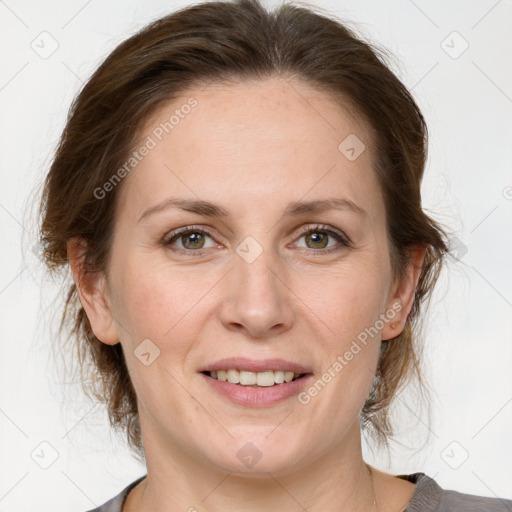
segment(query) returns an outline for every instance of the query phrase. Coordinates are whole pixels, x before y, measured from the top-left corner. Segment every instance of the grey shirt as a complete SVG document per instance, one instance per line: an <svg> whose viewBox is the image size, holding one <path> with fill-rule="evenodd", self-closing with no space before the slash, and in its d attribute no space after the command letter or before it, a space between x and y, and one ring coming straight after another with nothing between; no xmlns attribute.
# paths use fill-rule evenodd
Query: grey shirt
<svg viewBox="0 0 512 512"><path fill-rule="evenodd" d="M431 478L424 473L419 472L407 475L397 475L398 477L415 484L415 490L410 500L405 512L512 512L512 500L497 498L484 497L443 489ZM130 490L147 476L144 475L127 486L116 496L101 506L87 512L122 512L123 505Z"/></svg>

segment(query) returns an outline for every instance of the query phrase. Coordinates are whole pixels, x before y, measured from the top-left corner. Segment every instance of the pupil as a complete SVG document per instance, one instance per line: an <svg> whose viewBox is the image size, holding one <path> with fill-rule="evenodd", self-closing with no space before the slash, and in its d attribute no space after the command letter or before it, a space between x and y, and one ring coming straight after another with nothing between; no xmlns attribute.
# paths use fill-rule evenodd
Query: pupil
<svg viewBox="0 0 512 512"><path fill-rule="evenodd" d="M317 232L318 233L313 233L307 236L311 239L313 239L313 243L316 244L320 241L320 246L322 248L326 246L326 239L325 235L321 234ZM321 238L323 238L323 245L321 242L322 242Z"/></svg>
<svg viewBox="0 0 512 512"><path fill-rule="evenodd" d="M196 248L194 247L190 247L191 243L193 246L193 244L200 243L202 235L198 233L192 233L184 236L185 240L184 246L188 248Z"/></svg>

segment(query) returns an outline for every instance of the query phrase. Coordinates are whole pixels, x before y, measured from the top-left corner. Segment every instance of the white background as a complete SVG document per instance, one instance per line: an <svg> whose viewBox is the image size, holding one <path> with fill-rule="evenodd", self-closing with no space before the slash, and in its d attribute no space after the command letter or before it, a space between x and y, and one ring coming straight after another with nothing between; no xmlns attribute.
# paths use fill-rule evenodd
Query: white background
<svg viewBox="0 0 512 512"><path fill-rule="evenodd" d="M313 3L358 26L359 34L389 49L397 58L396 72L414 94L431 130L429 160L423 187L424 207L459 239L452 242L455 257L450 257L430 310L425 353L425 367L433 392L431 423L402 395L395 413L405 427L393 447L390 460L365 448L366 461L385 471L400 474L422 471L435 478L442 487L475 494L512 498L512 344L510 322L512 318L512 42L512 4L509 0L461 1L322 1ZM0 70L0 126L1 154L0 223L3 259L0 268L1 357L0 362L0 436L1 440L0 511L51 510L55 512L82 512L100 505L146 471L109 429L104 409L82 399L79 386L68 383L66 395L51 358L52 327L57 321L64 288L45 279L39 259L30 250L35 242L36 225L27 201L43 177L63 126L69 104L83 82L116 45L152 19L191 3L187 1L124 1L49 0L44 2L0 0L0 36L2 63ZM44 60L31 48L46 30L59 44L55 52ZM453 58L463 48L464 39L470 47L457 58ZM53 456L57 457L47 470L39 466L50 463Z"/></svg>

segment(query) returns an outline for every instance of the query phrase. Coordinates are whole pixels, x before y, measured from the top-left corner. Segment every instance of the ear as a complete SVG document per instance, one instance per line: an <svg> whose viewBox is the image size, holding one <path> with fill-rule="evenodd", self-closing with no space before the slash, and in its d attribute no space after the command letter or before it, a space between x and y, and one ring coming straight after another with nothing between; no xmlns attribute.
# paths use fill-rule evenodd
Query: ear
<svg viewBox="0 0 512 512"><path fill-rule="evenodd" d="M73 237L68 240L67 245L68 262L75 282L80 301L86 313L94 333L98 339L106 344L113 345L118 343L119 339L111 309L106 278L103 272L85 272L85 254L87 247L87 243L81 237Z"/></svg>
<svg viewBox="0 0 512 512"><path fill-rule="evenodd" d="M413 306L416 289L421 272L426 249L424 246L418 245L410 247L409 252L410 265L407 267L405 276L399 281L394 284L386 307L386 312L391 311L395 311L395 316L387 322L382 330L381 335L381 340L388 340L396 337L401 334L405 326L409 313Z"/></svg>

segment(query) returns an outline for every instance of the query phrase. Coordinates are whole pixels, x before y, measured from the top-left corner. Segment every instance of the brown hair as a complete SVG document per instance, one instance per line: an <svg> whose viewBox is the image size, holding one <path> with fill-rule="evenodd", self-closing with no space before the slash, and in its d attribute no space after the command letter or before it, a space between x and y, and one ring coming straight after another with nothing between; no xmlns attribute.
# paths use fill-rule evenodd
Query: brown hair
<svg viewBox="0 0 512 512"><path fill-rule="evenodd" d="M446 234L422 209L420 190L427 153L427 129L423 116L411 95L386 63L386 52L364 41L342 23L307 7L285 4L269 13L255 0L209 2L188 7L153 22L115 48L87 82L71 105L66 125L44 184L39 212L41 218L40 237L46 263L51 273L67 266L67 240L80 235L87 243L84 270L108 272L114 214L122 183L110 190L106 199L97 199L94 191L103 186L125 162L136 141L140 128L157 107L193 85L277 76L299 79L329 94L344 107L362 118L372 134L372 154L385 201L393 275L400 279L409 265L408 248L418 243L427 249L416 292L414 304L403 332L394 339L382 342L380 359L372 388L361 412L361 426L386 446L394 431L389 420L389 407L394 397L407 384L415 380L425 392L420 362L420 312L428 303L447 249ZM79 362L81 379L85 393L106 404L112 427L126 431L128 443L137 456L144 456L138 416L136 394L131 382L120 343L113 346L105 344L96 338L78 298L75 284L70 282L60 326L60 333L66 326Z"/></svg>

